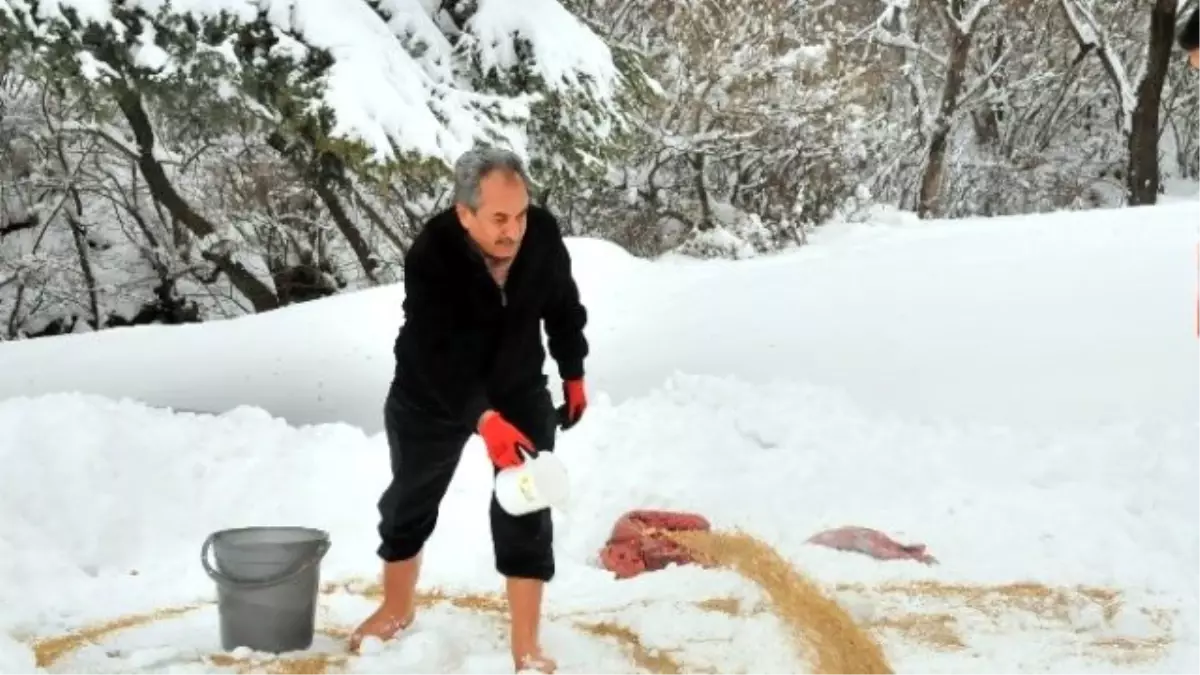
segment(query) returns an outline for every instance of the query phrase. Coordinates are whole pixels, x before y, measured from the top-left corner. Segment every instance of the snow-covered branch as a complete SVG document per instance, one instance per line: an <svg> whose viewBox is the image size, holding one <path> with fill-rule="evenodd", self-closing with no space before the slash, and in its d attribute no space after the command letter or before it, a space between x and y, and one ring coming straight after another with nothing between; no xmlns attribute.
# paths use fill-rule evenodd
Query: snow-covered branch
<svg viewBox="0 0 1200 675"><path fill-rule="evenodd" d="M976 0L961 16L955 19L955 25L957 30L964 35L973 33L980 18L983 14L996 0Z"/></svg>
<svg viewBox="0 0 1200 675"><path fill-rule="evenodd" d="M1119 99L1118 126L1122 133L1128 133L1132 122L1133 112L1136 106L1136 84L1130 80L1124 64L1097 20L1088 0L1058 0L1081 49L1085 51L1096 51Z"/></svg>

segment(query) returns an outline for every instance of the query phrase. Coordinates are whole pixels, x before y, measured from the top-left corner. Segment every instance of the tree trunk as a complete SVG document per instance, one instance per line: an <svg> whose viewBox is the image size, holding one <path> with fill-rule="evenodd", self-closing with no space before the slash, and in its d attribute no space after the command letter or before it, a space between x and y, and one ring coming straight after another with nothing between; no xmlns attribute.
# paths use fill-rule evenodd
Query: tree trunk
<svg viewBox="0 0 1200 675"><path fill-rule="evenodd" d="M1161 182L1158 148L1162 93L1174 44L1177 0L1157 0L1151 10L1150 33L1145 77L1137 85L1137 103L1132 116L1128 145L1127 189L1129 206L1156 204Z"/></svg>
<svg viewBox="0 0 1200 675"><path fill-rule="evenodd" d="M955 20L962 13L961 2L954 2L946 21L950 35L950 51L939 110L930 136L925 167L921 181L918 206L918 217L923 219L940 215L940 200L946 152L948 148L948 138L952 128L952 120L958 108L958 101L964 86L966 68L972 44L973 31L962 31Z"/></svg>
<svg viewBox="0 0 1200 675"><path fill-rule="evenodd" d="M216 227L193 209L175 189L161 164L154 155L155 136L139 93L131 89L126 88L116 93L117 102L133 132L138 146L137 164L155 200L163 205L174 219L180 222L196 237L202 239L217 233ZM233 260L227 253L202 251L202 255L229 277L231 283L251 304L255 312L269 311L279 307L278 299L273 291L243 265Z"/></svg>

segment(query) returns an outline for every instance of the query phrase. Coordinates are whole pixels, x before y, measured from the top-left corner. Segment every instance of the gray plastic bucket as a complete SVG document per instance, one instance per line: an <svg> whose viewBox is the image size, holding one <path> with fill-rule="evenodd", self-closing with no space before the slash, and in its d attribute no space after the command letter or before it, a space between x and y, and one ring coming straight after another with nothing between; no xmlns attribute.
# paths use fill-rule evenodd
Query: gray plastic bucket
<svg viewBox="0 0 1200 675"><path fill-rule="evenodd" d="M217 585L221 644L226 652L244 646L256 651L275 653L304 650L310 647L314 638L321 563L331 544L328 533L317 529L298 527L248 527L218 531L208 536L201 549L201 559L206 572ZM210 563L210 550L216 564Z"/></svg>

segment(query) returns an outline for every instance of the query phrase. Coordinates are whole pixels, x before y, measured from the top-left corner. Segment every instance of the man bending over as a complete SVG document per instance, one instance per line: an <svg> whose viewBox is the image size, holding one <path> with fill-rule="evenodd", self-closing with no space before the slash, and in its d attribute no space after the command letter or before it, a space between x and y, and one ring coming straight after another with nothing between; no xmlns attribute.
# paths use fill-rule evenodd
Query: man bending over
<svg viewBox="0 0 1200 675"><path fill-rule="evenodd" d="M430 219L416 238L405 260L405 318L394 346L396 371L383 409L393 477L379 501L384 597L380 608L359 627L349 641L354 651L368 634L385 640L411 625L422 549L435 527L438 510L470 435L480 435L496 471L522 462L521 450L553 451L557 425L567 430L579 420L587 405L583 380L588 345L583 332L587 316L572 274L572 264L556 220L547 210L530 204L529 183L522 161L509 151L481 147L465 153L456 163L454 206ZM555 575L552 522L549 509L517 517L503 512L493 493L489 514L496 570L505 577L511 621L510 637L515 669L553 672L557 665L541 651L539 631L543 585ZM543 323L548 339L547 345L562 378L566 404L561 415L555 411L544 370Z"/></svg>

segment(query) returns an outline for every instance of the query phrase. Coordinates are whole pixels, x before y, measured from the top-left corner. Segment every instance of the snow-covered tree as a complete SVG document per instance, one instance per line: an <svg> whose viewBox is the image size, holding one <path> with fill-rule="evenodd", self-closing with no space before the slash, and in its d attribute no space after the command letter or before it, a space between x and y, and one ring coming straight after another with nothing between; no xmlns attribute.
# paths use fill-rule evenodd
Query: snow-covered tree
<svg viewBox="0 0 1200 675"><path fill-rule="evenodd" d="M0 0L0 338L94 329L130 323L194 321L264 310L400 278L403 253L427 216L449 202L448 163L479 141L508 145L530 158L535 200L553 207L569 232L611 239L637 254L680 253L737 257L807 242L806 233L829 220L870 217L876 208L904 208L932 218L1008 214L1154 201L1166 180L1200 175L1196 78L1172 46L1177 22L1197 0L909 0L254 0Z"/></svg>
<svg viewBox="0 0 1200 675"><path fill-rule="evenodd" d="M1155 0L1151 3L1115 2L1097 3L1093 0L1059 0L1068 24L1082 51L1095 53L1103 68L1116 100L1115 123L1118 131L1126 140L1128 154L1126 180L1127 199L1131 205L1150 204L1156 201L1161 183L1159 149L1162 125L1162 98L1175 41L1178 0ZM1134 40L1129 38L1128 27L1137 27Z"/></svg>
<svg viewBox="0 0 1200 675"><path fill-rule="evenodd" d="M27 148L1 157L11 181L5 192L20 192L28 201L0 224L0 309L13 335L96 328L135 319L171 321L269 310L286 303L397 278L399 260L414 230L431 210L445 204L447 168L461 151L479 142L507 145L529 155L550 181L591 169L621 121L619 75L605 43L554 0L480 0L469 3L393 0L214 1L193 3L0 0L0 60L5 78L23 83L24 98L6 99L0 132L26 136ZM78 234L116 250L107 284L59 252ZM576 152L557 152L556 138L573 137ZM17 118L7 113L14 103L41 116ZM50 268L64 269L49 296L46 275ZM32 297L46 298L32 312ZM530 80L513 87L518 73Z"/></svg>
<svg viewBox="0 0 1200 675"><path fill-rule="evenodd" d="M872 42L894 51L889 62L909 93L908 101L897 99L913 121L909 149L898 152L897 170L879 173L876 196L930 216L1013 213L1151 201L1159 188L1155 172L1162 124L1152 118L1159 115L1162 85L1171 67L1169 42L1175 31L1166 1L1151 7L1129 0L1095 3L1088 0L889 0L868 33ZM1134 111L1141 109L1142 132L1135 133ZM1175 110L1186 104L1185 92L1181 101L1172 93ZM1128 63L1140 64L1134 76L1129 74ZM1175 122L1180 115L1167 112L1165 120ZM1187 75L1181 63L1176 64L1180 76ZM973 19L971 34L963 31ZM1141 184L1141 197L1132 187Z"/></svg>
<svg viewBox="0 0 1200 675"><path fill-rule="evenodd" d="M854 172L866 158L856 135L871 114L857 99L859 91L850 85L863 70L843 60L836 33L824 30L828 12L804 2L769 0L627 0L590 3L581 9L606 26L609 40L639 57L654 84L654 95L645 97L636 115L638 140L626 162L612 168L611 180L625 207L623 231L610 234L634 250L661 250L665 245L705 256L750 253L803 237L802 223L817 223L830 215L855 188Z"/></svg>

